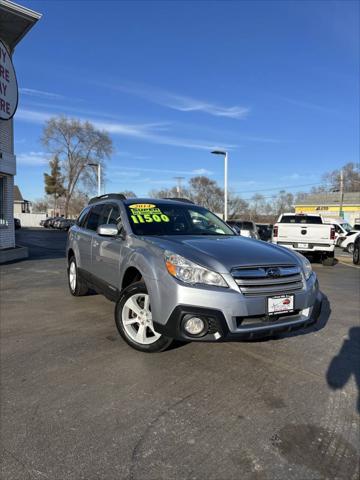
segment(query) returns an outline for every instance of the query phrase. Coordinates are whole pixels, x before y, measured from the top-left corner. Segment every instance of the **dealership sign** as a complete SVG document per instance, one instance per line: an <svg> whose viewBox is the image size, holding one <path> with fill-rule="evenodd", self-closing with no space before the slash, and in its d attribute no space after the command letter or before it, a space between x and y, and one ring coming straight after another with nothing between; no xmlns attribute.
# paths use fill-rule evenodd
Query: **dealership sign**
<svg viewBox="0 0 360 480"><path fill-rule="evenodd" d="M16 76L12 61L12 60L7 49L0 39L0 119L7 120L12 118L16 111L18 103L18 88Z"/></svg>

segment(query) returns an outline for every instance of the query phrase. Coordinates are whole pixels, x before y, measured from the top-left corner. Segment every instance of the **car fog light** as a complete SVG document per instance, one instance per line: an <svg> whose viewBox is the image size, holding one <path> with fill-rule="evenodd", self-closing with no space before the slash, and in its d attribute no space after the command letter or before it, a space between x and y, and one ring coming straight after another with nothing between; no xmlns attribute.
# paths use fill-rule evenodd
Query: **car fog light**
<svg viewBox="0 0 360 480"><path fill-rule="evenodd" d="M199 335L204 332L205 328L205 323L201 318L197 317L190 317L186 319L184 323L184 327L185 331L191 335Z"/></svg>

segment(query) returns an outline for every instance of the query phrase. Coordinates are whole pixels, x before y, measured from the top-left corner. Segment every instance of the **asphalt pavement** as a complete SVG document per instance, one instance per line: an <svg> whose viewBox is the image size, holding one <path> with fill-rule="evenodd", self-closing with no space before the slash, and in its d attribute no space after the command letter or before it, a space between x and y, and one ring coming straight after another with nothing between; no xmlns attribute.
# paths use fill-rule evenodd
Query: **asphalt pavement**
<svg viewBox="0 0 360 480"><path fill-rule="evenodd" d="M316 326L262 341L209 344L194 343L180 344L165 352L151 355L138 352L127 346L117 334L113 316L114 305L100 295L75 298L68 293L64 255L65 234L56 231L24 230L17 233L19 243L29 246L31 259L2 266L1 281L1 434L2 478L7 480L38 479L65 480L173 480L314 480L325 479L357 480L359 476L359 442L360 382L359 267L353 266L346 254L333 268L314 263L324 297L322 312Z"/></svg>

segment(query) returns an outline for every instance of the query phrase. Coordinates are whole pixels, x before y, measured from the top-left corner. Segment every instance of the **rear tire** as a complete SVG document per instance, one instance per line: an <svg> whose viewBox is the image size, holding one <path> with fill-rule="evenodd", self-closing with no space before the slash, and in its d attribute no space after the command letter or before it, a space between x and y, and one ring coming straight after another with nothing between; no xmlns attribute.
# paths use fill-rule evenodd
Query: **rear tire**
<svg viewBox="0 0 360 480"><path fill-rule="evenodd" d="M80 278L75 258L76 257L72 256L69 261L68 270L68 284L70 292L74 297L83 296L87 294L89 289L86 283Z"/></svg>
<svg viewBox="0 0 360 480"><path fill-rule="evenodd" d="M325 266L332 266L336 263L335 262L334 256L327 256L322 258L322 264Z"/></svg>
<svg viewBox="0 0 360 480"><path fill-rule="evenodd" d="M127 287L121 294L121 296L115 307L115 320L116 326L120 334L127 344L133 348L142 352L151 353L164 351L172 343L172 339L160 334L154 330L152 321L151 308L149 301L149 296L144 282L136 282Z"/></svg>

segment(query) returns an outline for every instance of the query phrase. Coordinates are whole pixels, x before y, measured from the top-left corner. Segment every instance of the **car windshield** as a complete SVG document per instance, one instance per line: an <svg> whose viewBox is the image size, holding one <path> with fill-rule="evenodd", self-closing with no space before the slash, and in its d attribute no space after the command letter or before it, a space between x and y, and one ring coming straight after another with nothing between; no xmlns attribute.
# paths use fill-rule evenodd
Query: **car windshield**
<svg viewBox="0 0 360 480"><path fill-rule="evenodd" d="M350 224L346 223L342 223L344 224L341 224L342 228L347 232L351 232L349 231L353 230Z"/></svg>
<svg viewBox="0 0 360 480"><path fill-rule="evenodd" d="M174 204L158 203L155 202L150 204L140 203L126 204L126 208L131 228L136 235L151 235L155 236L160 235L229 235L234 236L235 234L233 230L214 214L204 208L190 204Z"/></svg>

